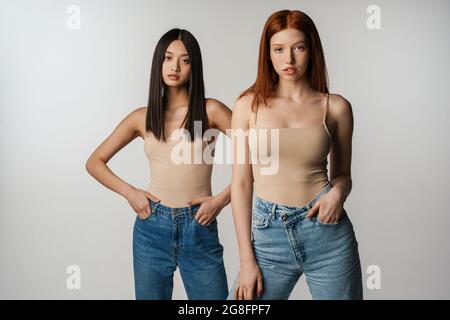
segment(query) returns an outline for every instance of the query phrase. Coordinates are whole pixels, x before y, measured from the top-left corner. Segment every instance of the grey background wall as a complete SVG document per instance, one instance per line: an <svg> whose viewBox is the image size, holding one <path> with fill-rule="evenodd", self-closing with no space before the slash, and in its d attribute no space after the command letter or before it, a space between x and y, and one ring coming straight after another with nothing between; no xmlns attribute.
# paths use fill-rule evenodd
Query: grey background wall
<svg viewBox="0 0 450 320"><path fill-rule="evenodd" d="M146 105L151 59L156 42L163 33L173 27L187 28L196 36L202 48L207 96L218 98L232 108L233 101L255 78L259 39L264 22L272 12L286 8L303 10L314 19L322 39L329 71L331 91L342 95L352 102L355 119L353 162L353 190L345 205L354 225L360 248L364 281L370 278L369 266L376 265L381 271L381 289L364 289L365 299L450 298L449 251L450 202L448 192L450 154L447 141L449 137L449 39L450 3L446 1L212 1L125 1L77 0L5 1L0 2L0 261L0 298L7 299L81 299L134 299L132 263L132 230L135 214L125 199L100 185L85 172L84 163L94 149L133 108ZM150 177L141 139L136 139L113 158L109 164L114 172L136 187L145 188ZM230 287L238 271L239 263L231 211L229 206L219 215L220 239L225 248L225 260ZM216 193L229 183L232 171L228 165L216 165L213 174L213 188ZM370 15L365 11L369 5L378 5L381 11L381 29L370 31L365 22ZM66 285L69 265L78 265L81 271L81 289L71 291ZM69 5L80 7L81 29L72 30L67 27ZM311 299L303 276L292 295L291 299ZM186 298L178 272L175 279L174 299Z"/></svg>

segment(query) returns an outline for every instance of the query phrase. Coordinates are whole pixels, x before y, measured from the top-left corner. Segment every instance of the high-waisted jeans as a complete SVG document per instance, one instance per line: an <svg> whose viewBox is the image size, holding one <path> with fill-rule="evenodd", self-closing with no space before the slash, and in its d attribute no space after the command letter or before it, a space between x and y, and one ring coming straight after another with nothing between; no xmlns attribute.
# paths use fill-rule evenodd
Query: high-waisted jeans
<svg viewBox="0 0 450 320"><path fill-rule="evenodd" d="M255 205L252 211L252 239L255 256L263 276L263 295L259 298L263 300L278 299L288 299L294 287L301 275L305 273L307 283L313 299L317 300L331 299L335 300L344 299L358 300L363 298L362 278L360 261L357 242L351 221L344 209L342 218L336 223L326 224L318 219L317 215L310 219L306 218L307 213L322 196L332 189L329 183L316 197L303 207L292 207L278 204L256 197ZM234 299L234 290L238 279L236 279L227 299Z"/></svg>
<svg viewBox="0 0 450 320"><path fill-rule="evenodd" d="M136 218L133 231L133 261L136 299L168 300L172 298L174 272L178 266L188 298L198 300L202 299L219 300L225 299L228 293L227 280L223 260L223 247L219 241L217 225L217 220L208 226L203 226L193 218L201 205L195 205L191 207L172 208L150 200L152 212L148 218L144 219Z"/></svg>

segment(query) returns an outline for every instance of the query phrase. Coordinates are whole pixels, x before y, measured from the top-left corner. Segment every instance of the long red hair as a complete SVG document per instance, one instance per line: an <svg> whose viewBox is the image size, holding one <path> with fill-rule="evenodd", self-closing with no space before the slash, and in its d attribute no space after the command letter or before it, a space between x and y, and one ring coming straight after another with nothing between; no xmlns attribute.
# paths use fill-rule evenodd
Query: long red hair
<svg viewBox="0 0 450 320"><path fill-rule="evenodd" d="M328 86L326 65L322 46L318 32L314 23L308 15L298 10L284 10L273 13L265 23L260 42L257 77L254 84L242 93L239 97L240 98L250 93L254 93L254 99L252 103L252 109L254 112L254 105L259 106L263 101L266 106L266 99L271 97L275 86L279 82L279 77L274 69L270 60L270 39L276 33L282 30L290 28L297 29L303 32L306 37L306 43L309 50L310 56L307 72L307 77L312 88L320 92L328 93Z"/></svg>

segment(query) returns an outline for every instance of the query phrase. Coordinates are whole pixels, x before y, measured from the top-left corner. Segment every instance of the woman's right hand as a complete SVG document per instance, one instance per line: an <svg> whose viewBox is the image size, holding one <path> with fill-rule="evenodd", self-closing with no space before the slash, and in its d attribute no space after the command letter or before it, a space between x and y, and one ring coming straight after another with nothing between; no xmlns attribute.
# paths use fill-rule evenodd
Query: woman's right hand
<svg viewBox="0 0 450 320"><path fill-rule="evenodd" d="M256 261L245 263L241 263L238 279L234 292L234 296L236 300L253 300L255 296L255 289L256 291L256 296L259 297L262 295L263 287L263 280L262 273Z"/></svg>
<svg viewBox="0 0 450 320"><path fill-rule="evenodd" d="M150 204L149 199L155 202L161 201L157 197L148 192L144 190L135 188L133 187L131 191L127 193L125 197L133 209L137 214L140 219L144 219L148 218L151 213L151 208Z"/></svg>

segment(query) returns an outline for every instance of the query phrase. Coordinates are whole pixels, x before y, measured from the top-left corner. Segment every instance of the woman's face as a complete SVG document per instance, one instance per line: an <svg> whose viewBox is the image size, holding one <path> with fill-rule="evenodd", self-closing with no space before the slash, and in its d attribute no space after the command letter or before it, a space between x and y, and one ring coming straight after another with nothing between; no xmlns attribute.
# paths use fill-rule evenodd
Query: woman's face
<svg viewBox="0 0 450 320"><path fill-rule="evenodd" d="M306 45L306 39L304 33L297 29L288 28L278 32L273 35L270 40L270 57L274 68L280 78L287 80L297 80L305 74L308 66L309 54L309 49Z"/></svg>
<svg viewBox="0 0 450 320"><path fill-rule="evenodd" d="M162 68L162 74L164 82L167 86L171 86L175 87L184 85L189 82L190 70L190 62L188 54L186 48L181 40L174 40L168 47L165 53Z"/></svg>

